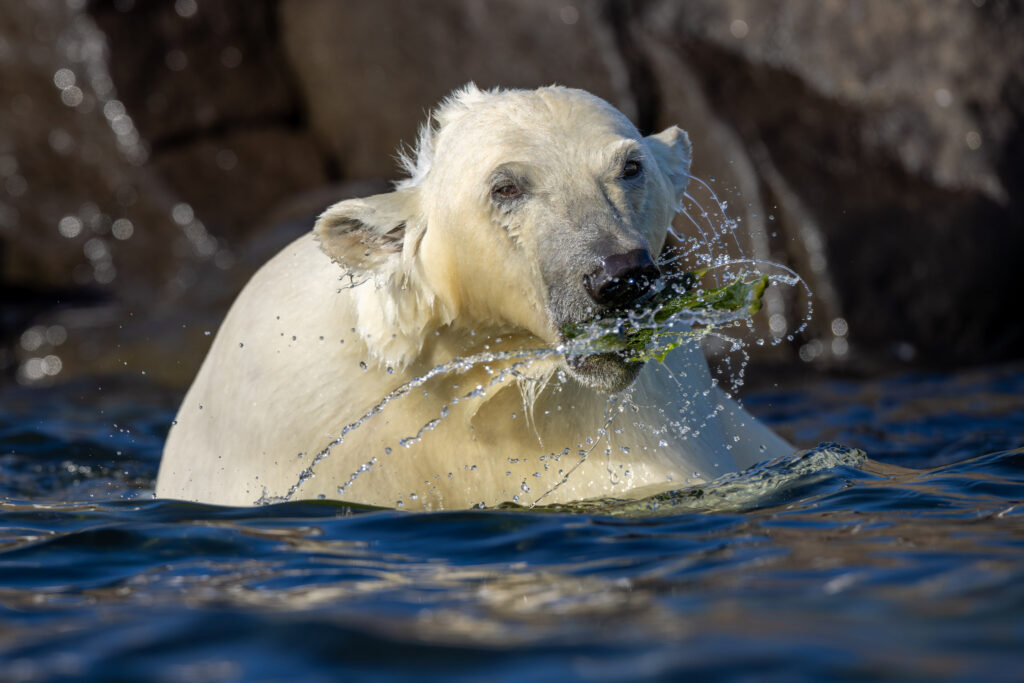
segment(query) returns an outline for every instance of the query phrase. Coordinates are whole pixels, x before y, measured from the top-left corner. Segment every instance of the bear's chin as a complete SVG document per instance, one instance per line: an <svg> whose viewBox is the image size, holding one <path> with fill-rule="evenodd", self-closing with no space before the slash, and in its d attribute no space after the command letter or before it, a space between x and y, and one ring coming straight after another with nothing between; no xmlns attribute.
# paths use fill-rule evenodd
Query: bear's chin
<svg viewBox="0 0 1024 683"><path fill-rule="evenodd" d="M644 363L628 362L619 353L603 353L584 356L567 356L566 361L569 372L575 379L585 386L603 393L613 393L622 391L631 385L636 379Z"/></svg>

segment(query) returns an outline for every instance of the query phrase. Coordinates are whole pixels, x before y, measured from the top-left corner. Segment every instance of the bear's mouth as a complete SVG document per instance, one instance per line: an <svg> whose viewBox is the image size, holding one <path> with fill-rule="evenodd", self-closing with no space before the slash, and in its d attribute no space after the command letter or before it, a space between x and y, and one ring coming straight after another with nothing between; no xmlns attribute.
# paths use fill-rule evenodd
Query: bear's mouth
<svg viewBox="0 0 1024 683"><path fill-rule="evenodd" d="M636 380L645 363L629 351L619 350L603 351L584 347L572 349L573 343L579 343L580 337L573 338L571 331L574 326L587 326L600 319L626 320L630 312L642 307L642 302L649 297L644 297L627 306L611 307L602 307L595 313L594 309L589 309L577 319L573 316L558 326L559 332L558 337L560 344L571 349L565 353L564 358L567 371L570 375L584 386L603 393L615 393L625 390Z"/></svg>

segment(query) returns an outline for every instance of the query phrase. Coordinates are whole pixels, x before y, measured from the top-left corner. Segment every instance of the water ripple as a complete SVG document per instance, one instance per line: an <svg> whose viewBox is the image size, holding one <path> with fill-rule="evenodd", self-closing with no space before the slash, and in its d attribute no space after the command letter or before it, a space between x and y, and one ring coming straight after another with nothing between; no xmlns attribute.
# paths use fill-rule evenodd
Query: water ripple
<svg viewBox="0 0 1024 683"><path fill-rule="evenodd" d="M865 451L830 443L695 487L636 501L606 501L531 510L514 508L413 514L326 501L289 502L256 508L229 508L155 500L149 497L172 397L139 398L137 387L100 402L94 393L8 395L0 415L0 646L4 680L269 680L375 680L414 677L425 680L704 680L1012 680L1020 669L1024 623L1024 448L1016 447L949 461L948 444L1008 443L1019 437L1023 404L1009 393L1024 385L1024 377L999 370L986 377L909 380L883 388L904 401L901 406L864 398L879 387L846 385L748 396L747 404L779 427L866 446ZM875 430L863 441L864 422L850 418L866 410ZM932 428L952 421L962 427L957 434ZM802 411L817 403L818 423Z"/></svg>

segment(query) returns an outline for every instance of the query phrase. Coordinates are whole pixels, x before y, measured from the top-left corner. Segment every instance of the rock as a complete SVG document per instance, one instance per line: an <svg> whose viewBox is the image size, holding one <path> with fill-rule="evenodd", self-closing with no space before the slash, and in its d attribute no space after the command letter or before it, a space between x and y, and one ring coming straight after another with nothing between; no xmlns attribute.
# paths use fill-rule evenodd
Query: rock
<svg viewBox="0 0 1024 683"><path fill-rule="evenodd" d="M825 298L830 317L845 316L851 340L868 359L877 361L914 359L938 365L1018 357L1024 349L1024 322L1005 311L1005 299L985 293L1013 291L1023 239L1021 202L1022 75L1024 23L1019 6L1008 3L913 2L909 3L731 2L654 2L636 6L631 35L647 38L656 87L661 104L672 106L697 83L716 120L742 141L727 150L732 162L747 169L742 195L760 214L775 213L783 240L773 251L809 275Z"/></svg>
<svg viewBox="0 0 1024 683"><path fill-rule="evenodd" d="M144 139L157 151L163 146L244 125L298 127L302 105L289 79L280 46L274 3L251 0L203 0L199 2L95 2L88 10L110 45L109 69L122 97Z"/></svg>
<svg viewBox="0 0 1024 683"><path fill-rule="evenodd" d="M229 272L234 262L230 244L203 220L202 210L232 229L242 220L250 221L238 237L246 240L266 213L287 195L324 182L323 160L306 135L291 133L285 125L208 133L217 140L192 140L177 131L152 155L137 128L128 101L137 101L145 83L129 84L125 101L111 72L106 38L89 15L67 3L20 3L0 15L0 164L0 362L0 373L31 381L109 371L164 370L177 383L187 382L200 360L178 352L173 363L165 360L181 342L181 330L199 319L212 328L239 286ZM242 173L218 175L226 160L249 165Z"/></svg>
<svg viewBox="0 0 1024 683"><path fill-rule="evenodd" d="M173 196L146 164L146 152L108 74L104 37L87 16L61 2L12 4L0 16L0 178L0 342L0 377L28 364L33 379L56 375L61 367L60 353L77 343L64 327L52 321L53 311L72 308L98 311L98 307L148 301L158 307L163 302L162 285L196 260L190 255L175 256L171 246L187 240L172 218Z"/></svg>
<svg viewBox="0 0 1024 683"><path fill-rule="evenodd" d="M327 181L323 156L307 134L294 132L282 127L250 127L231 128L222 135L200 137L191 142L162 149L152 160L153 167L192 207L195 213L232 247L241 247L250 239L255 227L264 224L269 210L299 193L324 185Z"/></svg>
<svg viewBox="0 0 1024 683"><path fill-rule="evenodd" d="M443 0L427 3L308 0L215 0L150 3L115 0L64 2L12 3L0 17L0 374L59 356L62 377L78 373L148 368L173 384L188 382L224 309L252 271L337 196L339 181L361 181L343 192L370 193L398 174L393 155L400 142L411 143L426 111L451 90L473 79L479 86L533 87L554 81L591 90L626 112L646 134L676 123L691 131L697 173L739 221L735 235L747 256L785 263L804 275L814 292L815 319L789 344L751 348L755 360L785 363L798 357L830 367L875 371L908 361L938 367L1024 357L1024 320L1009 305L1024 244L1024 41L1024 9L1006 0L914 0L897 4L803 0L581 1ZM799 326L807 302L781 288L769 289L759 331L769 337ZM695 182L693 197L721 222L712 193ZM680 232L697 231L685 215L677 222Z"/></svg>
<svg viewBox="0 0 1024 683"><path fill-rule="evenodd" d="M428 5L391 0L369 3L356 0L286 0L281 5L283 40L292 68L301 85L313 130L332 150L344 177L396 177L394 153L399 141L411 144L427 111L452 90L474 80L479 87L530 87L557 82L587 89L607 99L631 117L638 113L629 87L629 68L617 46L617 37L606 3L593 1L561 4L538 0L501 0L485 3L468 0L439 0Z"/></svg>
<svg viewBox="0 0 1024 683"><path fill-rule="evenodd" d="M67 289L86 286L107 290L123 281L137 287L174 271L175 263L166 257L166 246L178 232L171 218L172 201L166 189L144 165L146 154L105 69L105 46L102 35L87 17L54 3L33 6L18 4L0 16L0 102L0 182L6 192L0 194L0 237L3 241L3 281L46 288ZM130 220L131 229L123 223L114 231L115 220ZM158 252L149 251L159 242Z"/></svg>
<svg viewBox="0 0 1024 683"><path fill-rule="evenodd" d="M291 80L280 42L275 4L240 0L213 0L206 2L96 4L89 10L110 43L110 72L150 151L151 165L178 197L192 207L210 231L229 245L244 242L246 235L271 207L290 196L327 182L328 161L302 122L303 103ZM139 30L145 30L149 40L138 41Z"/></svg>

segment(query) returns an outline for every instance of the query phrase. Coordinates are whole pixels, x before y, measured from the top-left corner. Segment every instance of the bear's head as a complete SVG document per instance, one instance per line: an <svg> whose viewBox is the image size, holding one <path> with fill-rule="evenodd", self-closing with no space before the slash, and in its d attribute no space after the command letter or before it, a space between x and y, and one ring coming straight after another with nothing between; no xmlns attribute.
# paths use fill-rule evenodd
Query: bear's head
<svg viewBox="0 0 1024 683"><path fill-rule="evenodd" d="M481 91L471 84L445 100L422 129L416 149L401 160L410 176L390 193L340 202L323 213L314 229L324 251L350 273L373 280L381 297L374 311L360 311L360 322L393 330L382 347L370 350L391 363L409 363L429 334L443 325L518 331L539 338L541 345L558 346L564 324L588 320L605 309L623 308L647 292L659 273L655 264L689 178L691 147L686 133L675 126L645 138L615 107L587 92L555 86L532 91L505 90ZM629 385L641 367L610 353L567 359L567 370L583 384L602 391L618 391Z"/></svg>

